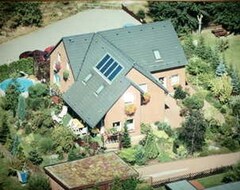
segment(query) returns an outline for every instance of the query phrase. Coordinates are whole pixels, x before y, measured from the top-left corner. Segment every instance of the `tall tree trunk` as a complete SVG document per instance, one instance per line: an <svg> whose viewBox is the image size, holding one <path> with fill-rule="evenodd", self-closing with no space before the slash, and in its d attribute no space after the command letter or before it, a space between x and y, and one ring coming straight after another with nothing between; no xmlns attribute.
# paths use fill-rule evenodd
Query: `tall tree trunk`
<svg viewBox="0 0 240 190"><path fill-rule="evenodd" d="M202 33L201 32L202 25L202 21L203 15L201 14L199 15L197 15L198 23L198 34Z"/></svg>

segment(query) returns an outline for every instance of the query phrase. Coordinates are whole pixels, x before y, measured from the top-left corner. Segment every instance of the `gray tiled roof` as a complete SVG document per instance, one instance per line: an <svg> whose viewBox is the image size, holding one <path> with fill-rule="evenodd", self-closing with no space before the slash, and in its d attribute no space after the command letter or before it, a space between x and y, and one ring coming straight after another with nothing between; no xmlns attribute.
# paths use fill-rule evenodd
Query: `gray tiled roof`
<svg viewBox="0 0 240 190"><path fill-rule="evenodd" d="M167 91L158 80L153 77L150 72L182 66L186 64L187 62L182 49L172 25L168 20L163 22L160 22L111 30L88 34L66 37L62 39L66 50L70 65L73 71L75 82L63 96L64 101L90 126L95 127L108 111L121 96L132 84L130 80L125 77L128 72L133 68L137 70L152 81L167 93ZM123 70L119 74L111 83L108 82L98 74L94 68L96 65L108 52L115 60L123 66ZM159 50L163 59L161 62L156 62L152 51L156 49ZM105 87L99 95L94 94L101 85ZM91 79L85 84L82 81L91 73L92 75Z"/></svg>
<svg viewBox="0 0 240 190"><path fill-rule="evenodd" d="M176 33L171 22L167 20L167 21L158 22L131 27L112 30L104 31L99 33L103 36L113 44L120 49L126 54L132 58L135 62L142 66L146 69L151 72L182 66L186 64L187 62L186 58ZM160 54L162 58L162 61L156 62L154 57L153 50L159 50Z"/></svg>

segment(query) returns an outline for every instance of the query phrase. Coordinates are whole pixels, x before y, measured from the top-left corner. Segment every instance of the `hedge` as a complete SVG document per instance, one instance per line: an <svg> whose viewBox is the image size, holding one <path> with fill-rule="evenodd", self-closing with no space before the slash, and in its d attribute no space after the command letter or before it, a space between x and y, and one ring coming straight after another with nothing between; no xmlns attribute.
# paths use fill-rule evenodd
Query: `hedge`
<svg viewBox="0 0 240 190"><path fill-rule="evenodd" d="M30 75L33 74L34 74L34 62L32 58L27 58L25 59L21 59L17 61L14 61L9 64L0 65L0 82L11 77L11 74L20 72L21 71L22 71Z"/></svg>

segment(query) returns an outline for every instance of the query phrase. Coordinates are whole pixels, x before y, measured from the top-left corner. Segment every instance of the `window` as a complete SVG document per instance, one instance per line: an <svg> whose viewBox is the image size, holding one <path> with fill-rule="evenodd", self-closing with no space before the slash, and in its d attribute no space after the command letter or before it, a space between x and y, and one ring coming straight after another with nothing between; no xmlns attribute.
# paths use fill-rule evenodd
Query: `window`
<svg viewBox="0 0 240 190"><path fill-rule="evenodd" d="M154 56L156 60L160 60L161 58L161 56L159 50L154 50L154 52L153 50Z"/></svg>
<svg viewBox="0 0 240 190"><path fill-rule="evenodd" d="M96 90L95 94L98 95L99 95L104 88L104 85L102 85Z"/></svg>
<svg viewBox="0 0 240 190"><path fill-rule="evenodd" d="M134 120L133 119L129 119L127 120L126 121L126 125L128 130L134 130Z"/></svg>
<svg viewBox="0 0 240 190"><path fill-rule="evenodd" d="M97 71L101 73L101 76L111 82L112 81L115 79L118 74L122 71L123 67L109 55L107 53L102 59L96 66Z"/></svg>
<svg viewBox="0 0 240 190"><path fill-rule="evenodd" d="M90 74L88 74L82 82L82 83L86 85L86 84L90 79L92 76L91 72Z"/></svg>
<svg viewBox="0 0 240 190"><path fill-rule="evenodd" d="M61 55L58 51L57 58L57 60L60 64L61 62Z"/></svg>
<svg viewBox="0 0 240 190"><path fill-rule="evenodd" d="M167 87L167 82L166 77L161 77L160 76L159 81L164 87Z"/></svg>
<svg viewBox="0 0 240 190"><path fill-rule="evenodd" d="M179 84L179 75L172 75L171 78L171 85L174 85Z"/></svg>
<svg viewBox="0 0 240 190"><path fill-rule="evenodd" d="M125 92L123 96L124 102L125 104L129 104L134 102L134 95L128 92L126 92L126 94Z"/></svg>
<svg viewBox="0 0 240 190"><path fill-rule="evenodd" d="M118 132L121 131L121 124L119 120L118 122L114 122L112 126L114 127L112 128L115 128Z"/></svg>
<svg viewBox="0 0 240 190"><path fill-rule="evenodd" d="M139 86L144 92L145 94L148 90L147 84L140 84Z"/></svg>

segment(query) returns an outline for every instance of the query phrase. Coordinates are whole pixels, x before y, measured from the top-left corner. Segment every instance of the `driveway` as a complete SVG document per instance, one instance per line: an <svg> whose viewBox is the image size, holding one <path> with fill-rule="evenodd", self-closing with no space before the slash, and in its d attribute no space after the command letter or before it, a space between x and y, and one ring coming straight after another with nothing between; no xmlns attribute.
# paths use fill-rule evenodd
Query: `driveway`
<svg viewBox="0 0 240 190"><path fill-rule="evenodd" d="M80 34L94 32L122 27L126 24L132 24L136 25L140 23L128 14L122 10L93 9L89 10L83 11L75 15L54 23L47 26L31 33L17 38L7 42L0 45L0 65L11 62L18 59L19 54L25 51L33 50L37 49L42 50L49 46L57 44L57 43L62 37L67 36Z"/></svg>
<svg viewBox="0 0 240 190"><path fill-rule="evenodd" d="M150 177L152 177L153 182L160 180L164 180L170 178L176 177L184 175L191 173L201 172L207 170L217 168L223 166L227 166L235 164L239 162L240 160L240 152L236 152L236 153L225 154L209 156L205 157L196 158L181 160L172 162L162 163L136 168L142 178L146 179Z"/></svg>

